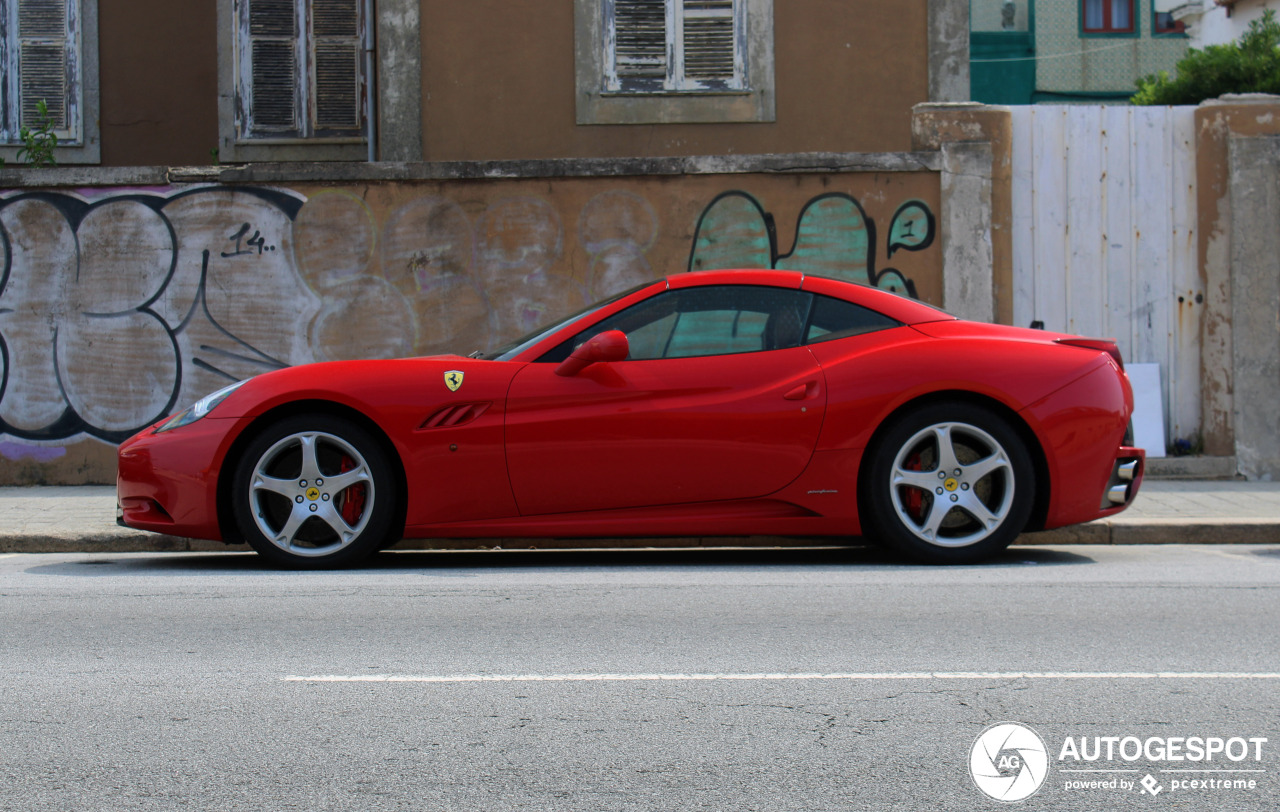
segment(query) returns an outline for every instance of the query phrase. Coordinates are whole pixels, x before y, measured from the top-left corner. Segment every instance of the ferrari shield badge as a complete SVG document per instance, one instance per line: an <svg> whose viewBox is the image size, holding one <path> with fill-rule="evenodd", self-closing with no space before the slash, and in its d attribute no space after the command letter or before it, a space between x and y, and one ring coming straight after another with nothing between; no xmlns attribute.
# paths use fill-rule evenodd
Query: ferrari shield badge
<svg viewBox="0 0 1280 812"><path fill-rule="evenodd" d="M464 371L452 370L444 372L444 380L447 387L451 392L456 392L463 383Z"/></svg>

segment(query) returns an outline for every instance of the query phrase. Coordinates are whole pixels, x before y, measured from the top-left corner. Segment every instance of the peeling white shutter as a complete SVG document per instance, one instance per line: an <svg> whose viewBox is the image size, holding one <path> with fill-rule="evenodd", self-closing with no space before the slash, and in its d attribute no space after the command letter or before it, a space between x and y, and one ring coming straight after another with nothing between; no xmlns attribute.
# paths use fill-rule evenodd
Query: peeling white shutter
<svg viewBox="0 0 1280 812"><path fill-rule="evenodd" d="M613 28L615 45L614 49L615 89L625 86L637 89L647 87L660 90L668 79L667 0L614 0Z"/></svg>
<svg viewBox="0 0 1280 812"><path fill-rule="evenodd" d="M683 88L734 88L742 86L739 81L741 59L738 54L740 39L734 0L681 0L679 19L680 29L677 37L680 73L678 83Z"/></svg>
<svg viewBox="0 0 1280 812"><path fill-rule="evenodd" d="M313 84L314 96L313 125L316 130L359 131L362 125L361 60L361 36L357 0L313 0L312 15L312 40L314 44L314 71Z"/></svg>
<svg viewBox="0 0 1280 812"><path fill-rule="evenodd" d="M745 0L613 0L606 4L607 90L627 92L667 92L745 89Z"/></svg>
<svg viewBox="0 0 1280 812"><path fill-rule="evenodd" d="M250 87L248 111L251 131L290 134L299 131L298 102L298 78L300 74L297 11L296 0L248 0L248 16Z"/></svg>
<svg viewBox="0 0 1280 812"><path fill-rule="evenodd" d="M23 126L38 127L37 103L43 99L56 129L66 129L68 108L68 33L69 16L66 0L21 0L18 9L19 75L21 107L20 120Z"/></svg>

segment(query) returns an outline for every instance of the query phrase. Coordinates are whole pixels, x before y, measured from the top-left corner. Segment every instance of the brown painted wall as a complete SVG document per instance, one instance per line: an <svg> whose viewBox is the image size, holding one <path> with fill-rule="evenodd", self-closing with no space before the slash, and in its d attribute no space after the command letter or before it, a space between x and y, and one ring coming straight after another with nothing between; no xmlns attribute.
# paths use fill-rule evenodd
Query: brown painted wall
<svg viewBox="0 0 1280 812"><path fill-rule="evenodd" d="M572 0L512 3L507 0L423 0L423 127L425 160L460 160L786 153L816 151L905 151L911 149L911 105L927 100L926 3L922 0L774 0L777 119L776 123L713 125L577 125L575 121L574 24Z"/></svg>
<svg viewBox="0 0 1280 812"><path fill-rule="evenodd" d="M101 114L101 163L106 166L211 164L210 150L217 145L217 54L214 1L208 0L175 2L171 0L99 0L99 50Z"/></svg>
<svg viewBox="0 0 1280 812"><path fill-rule="evenodd" d="M927 100L926 2L919 0L890 3L873 0L775 0L776 120L773 124L578 126L575 119L574 25L572 0L515 3L507 0L422 0L423 124L425 161L784 153L817 151L850 152L903 151L911 149L911 105ZM175 3L171 0L101 0L99 12L102 166L208 164L218 137L216 9L213 0Z"/></svg>

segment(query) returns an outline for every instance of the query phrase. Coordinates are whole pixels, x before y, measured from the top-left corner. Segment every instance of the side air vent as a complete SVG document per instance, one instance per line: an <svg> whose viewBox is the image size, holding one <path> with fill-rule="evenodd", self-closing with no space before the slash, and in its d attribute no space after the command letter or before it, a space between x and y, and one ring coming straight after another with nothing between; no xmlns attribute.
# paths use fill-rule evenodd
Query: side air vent
<svg viewBox="0 0 1280 812"><path fill-rule="evenodd" d="M419 428L428 429L446 427L453 427L465 424L478 418L490 407L491 402L454 404L442 408L431 415Z"/></svg>

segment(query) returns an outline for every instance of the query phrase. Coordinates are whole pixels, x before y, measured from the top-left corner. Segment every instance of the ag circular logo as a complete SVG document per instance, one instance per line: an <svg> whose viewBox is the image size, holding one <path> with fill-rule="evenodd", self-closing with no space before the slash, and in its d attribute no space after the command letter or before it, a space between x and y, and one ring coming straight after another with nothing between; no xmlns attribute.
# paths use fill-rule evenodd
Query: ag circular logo
<svg viewBox="0 0 1280 812"><path fill-rule="evenodd" d="M1046 746L1040 736L1030 728L1014 722L1002 722L987 727L977 738L971 748L969 762L970 774L978 789L991 798L1007 802L1021 801L1036 793L1044 783L1048 772L1048 755Z"/></svg>

